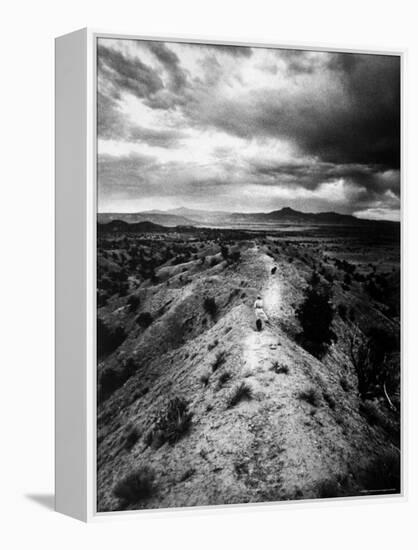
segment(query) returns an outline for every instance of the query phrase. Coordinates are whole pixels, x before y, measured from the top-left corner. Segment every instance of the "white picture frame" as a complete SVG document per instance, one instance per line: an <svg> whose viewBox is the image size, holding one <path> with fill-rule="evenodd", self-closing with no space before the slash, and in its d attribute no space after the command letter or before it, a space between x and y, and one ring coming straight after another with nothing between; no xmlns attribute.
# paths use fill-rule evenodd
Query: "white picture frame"
<svg viewBox="0 0 418 550"><path fill-rule="evenodd" d="M96 367L96 230L97 200L96 159L96 42L98 38L123 38L221 45L306 49L307 45L281 44L256 44L192 38L128 36L85 29L56 38L56 163L55 167L56 195L56 393L55 409L56 429L56 480L56 510L83 521L104 520L111 516L167 513L169 510L96 512L96 390L97 386ZM395 55L401 58L401 86L404 82L404 51L375 51L329 46L308 46L310 50ZM406 498L405 458L407 454L403 420L401 434L402 462L401 495L360 497L385 501ZM284 506L331 506L348 499L337 499L330 501L277 502L258 504L239 504L235 507ZM224 506L181 509L181 513L205 512L220 513ZM402 362L402 387L401 398L403 419L406 408L405 375ZM403 94L402 92L401 124L403 136L404 129ZM402 144L401 182L403 186L404 162ZM401 233L401 258L403 263L404 241ZM348 500L359 501L359 496Z"/></svg>

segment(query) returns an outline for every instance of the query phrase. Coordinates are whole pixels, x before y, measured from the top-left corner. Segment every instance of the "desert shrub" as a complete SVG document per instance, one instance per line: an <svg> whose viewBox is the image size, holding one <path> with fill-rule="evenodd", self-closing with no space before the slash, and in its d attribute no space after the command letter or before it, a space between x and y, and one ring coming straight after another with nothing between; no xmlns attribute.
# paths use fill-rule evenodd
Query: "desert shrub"
<svg viewBox="0 0 418 550"><path fill-rule="evenodd" d="M98 290L97 293L97 307L99 307L99 308L106 305L108 301L109 297L109 296L107 292L102 290Z"/></svg>
<svg viewBox="0 0 418 550"><path fill-rule="evenodd" d="M301 400L305 401L316 408L319 405L320 401L320 397L317 390L314 387L310 386L312 387L308 387L303 390L299 392L298 397Z"/></svg>
<svg viewBox="0 0 418 550"><path fill-rule="evenodd" d="M229 371L225 371L219 376L218 383L218 388L220 388L229 381L232 377L231 373Z"/></svg>
<svg viewBox="0 0 418 550"><path fill-rule="evenodd" d="M323 397L325 401L328 405L331 410L334 410L336 405L336 402L334 398L328 391L324 390L323 391Z"/></svg>
<svg viewBox="0 0 418 550"><path fill-rule="evenodd" d="M206 313L208 313L212 318L216 316L218 309L218 307L213 297L205 297L205 298L203 302L203 307Z"/></svg>
<svg viewBox="0 0 418 550"><path fill-rule="evenodd" d="M187 468L183 473L180 478L180 482L183 482L187 480L195 474L196 470L195 468L191 467L192 468Z"/></svg>
<svg viewBox="0 0 418 550"><path fill-rule="evenodd" d="M136 295L131 295L128 299L127 301L130 311L136 311L139 306L140 302L140 298Z"/></svg>
<svg viewBox="0 0 418 550"><path fill-rule="evenodd" d="M231 392L227 400L227 408L231 408L237 405L240 401L245 400L250 400L253 396L252 388L245 382L242 382L236 386Z"/></svg>
<svg viewBox="0 0 418 550"><path fill-rule="evenodd" d="M271 273L272 275L276 273L277 267L276 266L271 269Z"/></svg>
<svg viewBox="0 0 418 550"><path fill-rule="evenodd" d="M124 446L125 450L130 451L134 446L136 444L140 437L140 433L137 427L135 426L129 425L127 428L125 437Z"/></svg>
<svg viewBox="0 0 418 550"><path fill-rule="evenodd" d="M344 304L340 303L339 305L338 303L338 313L343 321L344 320L347 318L347 306Z"/></svg>
<svg viewBox="0 0 418 550"><path fill-rule="evenodd" d="M209 343L207 347L208 351L210 351L215 348L218 344L219 343L218 339L216 339L211 343Z"/></svg>
<svg viewBox="0 0 418 550"><path fill-rule="evenodd" d="M146 466L142 466L129 474L117 483L113 489L113 493L115 497L122 501L123 504L134 504L141 500L148 498L152 493L155 475L152 469Z"/></svg>
<svg viewBox="0 0 418 550"><path fill-rule="evenodd" d="M344 284L347 288L348 289L352 283L352 281L351 276L347 273L346 273L343 280L344 282Z"/></svg>
<svg viewBox="0 0 418 550"><path fill-rule="evenodd" d="M271 370L275 372L277 374L286 374L286 376L289 372L289 368L286 364L282 364L277 361L276 361L272 364L271 369Z"/></svg>
<svg viewBox="0 0 418 550"><path fill-rule="evenodd" d="M173 444L175 443L188 432L191 426L192 415L188 410L188 403L184 398L176 396L169 401L165 409L159 413L152 428L146 437L146 443L155 447L159 447L166 442Z"/></svg>
<svg viewBox="0 0 418 550"><path fill-rule="evenodd" d="M231 252L229 256L231 261L234 263L236 263L240 260L241 256L241 254L239 250L234 250L236 251Z"/></svg>
<svg viewBox="0 0 418 550"><path fill-rule="evenodd" d="M214 372L225 362L226 356L225 352L223 351L217 353L215 360L212 365L212 371Z"/></svg>
<svg viewBox="0 0 418 550"><path fill-rule="evenodd" d="M349 350L351 359L357 374L359 392L362 398L377 396L382 393L384 387L396 392L400 385L399 375L399 366L397 361L392 361L391 356L399 351L399 335L391 331L378 327L371 327L366 334L362 334L350 337L349 346Z"/></svg>
<svg viewBox="0 0 418 550"><path fill-rule="evenodd" d="M152 324L153 320L152 315L148 312L141 312L136 319L136 323L142 328L145 329L149 327Z"/></svg>
<svg viewBox="0 0 418 550"><path fill-rule="evenodd" d="M100 378L100 382L99 401L102 401L106 399L120 387L133 375L138 367L134 358L130 358L123 362L118 369L110 367L104 370Z"/></svg>
<svg viewBox="0 0 418 550"><path fill-rule="evenodd" d="M345 376L341 376L339 381L342 388L345 392L348 392L350 388L347 378Z"/></svg>
<svg viewBox="0 0 418 550"><path fill-rule="evenodd" d="M313 355L317 357L322 357L331 342L335 337L331 327L334 314L330 301L330 293L328 287L319 285L309 286L305 298L296 311L296 316L300 323L302 328L302 334L299 336L302 346Z"/></svg>
<svg viewBox="0 0 418 550"><path fill-rule="evenodd" d="M208 385L210 377L210 373L209 372L205 372L203 373L202 373L199 379L202 384L206 387Z"/></svg>
<svg viewBox="0 0 418 550"><path fill-rule="evenodd" d="M344 491L339 483L336 479L327 479L322 481L317 484L317 490L318 498L333 498L340 497L344 495Z"/></svg>
<svg viewBox="0 0 418 550"><path fill-rule="evenodd" d="M99 358L108 355L114 351L123 343L127 336L127 335L123 327L119 325L113 326L106 324L99 316L97 319L97 354Z"/></svg>
<svg viewBox="0 0 418 550"><path fill-rule="evenodd" d="M221 245L221 254L224 260L227 260L229 256L229 250L227 246L223 245Z"/></svg>
<svg viewBox="0 0 418 550"><path fill-rule="evenodd" d="M365 470L360 475L360 479L361 483L366 490L373 492L382 492L395 494L400 492L401 476L400 457L398 452L394 450L388 450L376 458L370 461Z"/></svg>
<svg viewBox="0 0 418 550"><path fill-rule="evenodd" d="M100 378L100 383L99 400L102 401L111 395L117 389L123 384L122 379L119 372L115 368L110 367L104 371Z"/></svg>
<svg viewBox="0 0 418 550"><path fill-rule="evenodd" d="M377 425L381 424L382 420L382 415L377 404L374 401L368 400L360 403L359 408L361 413L367 420L370 425Z"/></svg>

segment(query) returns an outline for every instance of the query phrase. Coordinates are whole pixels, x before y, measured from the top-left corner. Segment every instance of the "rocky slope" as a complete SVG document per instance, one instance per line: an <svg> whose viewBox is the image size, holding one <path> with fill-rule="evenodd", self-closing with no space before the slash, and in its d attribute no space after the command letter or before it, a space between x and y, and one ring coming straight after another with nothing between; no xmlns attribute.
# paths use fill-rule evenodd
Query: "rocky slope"
<svg viewBox="0 0 418 550"><path fill-rule="evenodd" d="M302 299L312 268L302 261L290 262L283 253L254 241L242 246L240 261L228 262L218 253L175 266L166 266L157 270L158 284L143 284L137 291L139 306L135 308L123 297L100 309L100 315L104 322L122 325L128 337L113 353L101 358L98 375L130 366L129 376L106 398L98 397L98 510L103 511L121 509L156 508L268 501L365 494L372 491L367 475L371 463L389 449L397 456L396 444L380 424L369 422L363 414L355 369L350 359L347 337L353 324L337 315L334 321L335 339L323 360L317 359L298 344L297 334L300 329L294 310ZM187 406L188 420L174 441L157 440L155 428L170 399L181 398ZM122 479L141 468L149 475L148 489L143 496L128 500L116 496L114 489ZM269 321L260 333L255 328L253 302L259 292L263 297ZM138 325L137 316L146 311L154 321L148 326ZM345 294L345 302L353 304L362 299L354 290ZM363 314L381 319L382 312L373 309ZM205 299L214 299L216 308L204 307ZM245 388L235 404L234 399L240 386Z"/></svg>

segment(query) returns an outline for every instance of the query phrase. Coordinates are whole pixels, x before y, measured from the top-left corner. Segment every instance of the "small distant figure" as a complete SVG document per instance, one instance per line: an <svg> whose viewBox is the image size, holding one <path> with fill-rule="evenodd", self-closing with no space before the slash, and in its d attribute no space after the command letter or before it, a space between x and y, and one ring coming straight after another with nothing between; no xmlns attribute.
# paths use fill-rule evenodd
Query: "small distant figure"
<svg viewBox="0 0 418 550"><path fill-rule="evenodd" d="M266 322L268 321L267 315L265 313L263 307L263 301L261 297L262 296L257 296L257 297L254 303L254 307L256 320L256 326L258 331L261 331L263 327L263 321Z"/></svg>
<svg viewBox="0 0 418 550"><path fill-rule="evenodd" d="M276 270L277 270L277 266L275 266L271 269L271 273L272 275L275 274Z"/></svg>

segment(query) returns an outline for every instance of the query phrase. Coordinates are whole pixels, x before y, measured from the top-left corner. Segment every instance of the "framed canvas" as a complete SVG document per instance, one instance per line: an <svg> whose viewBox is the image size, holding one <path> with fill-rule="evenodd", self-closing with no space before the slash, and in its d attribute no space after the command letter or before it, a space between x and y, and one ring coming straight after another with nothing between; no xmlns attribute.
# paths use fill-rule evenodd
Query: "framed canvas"
<svg viewBox="0 0 418 550"><path fill-rule="evenodd" d="M120 513L296 502L335 502L342 499L401 498L404 494L403 384L401 345L401 304L402 52L391 52L116 35L84 29L56 39L56 510L87 521Z"/></svg>

